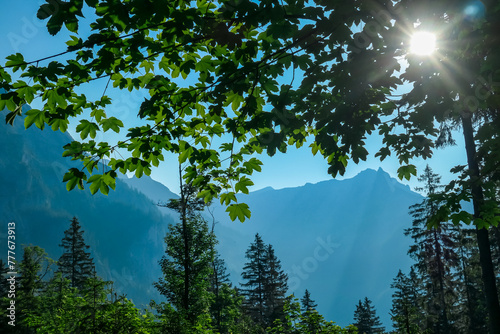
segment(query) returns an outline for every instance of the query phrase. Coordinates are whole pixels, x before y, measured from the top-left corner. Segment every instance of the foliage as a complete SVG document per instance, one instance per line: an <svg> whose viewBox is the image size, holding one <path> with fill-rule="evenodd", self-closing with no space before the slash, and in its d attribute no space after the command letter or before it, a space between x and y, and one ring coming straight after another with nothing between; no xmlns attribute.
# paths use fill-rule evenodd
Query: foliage
<svg viewBox="0 0 500 334"><path fill-rule="evenodd" d="M473 222L478 229L478 245L491 332L500 332L500 309L487 232L483 228L498 225L500 217L498 204L499 90L500 73L497 69L500 53L497 34L500 9L498 1L434 1L430 7L427 2L409 0L381 1L264 0L166 1L70 0L65 2L48 0L38 10L38 18L46 20L49 34L57 34L64 26L70 33L66 51L43 59L25 61L23 54L9 55L0 71L0 110L7 109L6 121L10 123L23 114L22 106L40 98L42 107L24 112L24 124L42 129L47 125L54 130L66 131L71 120L77 122L76 131L81 138L65 146L64 156L82 161L81 169L73 168L63 177L68 189L88 187L92 193L114 190L117 173L149 174L164 158L165 151L177 154L180 163L186 163L184 179L202 189L199 194L207 203L217 196L226 207L231 219L246 220L251 214L247 205L238 201L236 193L248 193L253 172L261 170L261 163L253 154L285 152L290 145L301 146L312 137L311 151L326 158L331 175L344 174L349 161L357 163L368 157L367 138L377 131L382 137L382 145L371 152L382 160L394 153L399 163L398 176L407 179L417 174L414 158L431 158L436 147L452 142L451 130L462 124L469 166L453 169L461 174L449 184L443 196L444 205L437 211L434 221ZM110 143L96 140L98 132L119 131L126 125L106 109L113 102L107 94L108 84L118 89L139 90L146 95L137 112L143 123L128 130L126 140ZM433 56L425 58L408 52L411 33L426 30L436 31L440 45ZM97 80L107 81L103 94L95 101L80 92ZM85 8L94 19L89 36L79 34L79 24ZM474 217L461 209L461 200L474 201ZM393 95L403 82L412 86L401 96ZM115 150L127 150L128 156L116 158ZM109 159L108 167L99 168L99 161Z"/></svg>
<svg viewBox="0 0 500 334"><path fill-rule="evenodd" d="M36 313L40 312L40 308L37 302L38 297L43 290L44 284L43 279L49 274L53 260L50 259L44 249L38 246L29 245L24 247L23 257L17 267L19 275L16 281L18 285L16 289L16 326L15 331L22 333L31 333L33 330L29 328L29 314Z"/></svg>
<svg viewBox="0 0 500 334"><path fill-rule="evenodd" d="M316 321L318 312L316 310L317 305L311 298L309 291L306 289L303 297L301 300L302 316L304 319L304 324L306 324L309 332L313 334L320 332L320 324Z"/></svg>
<svg viewBox="0 0 500 334"><path fill-rule="evenodd" d="M212 319L213 326L219 333L228 333L235 332L236 325L243 315L242 308L243 297L241 296L236 288L232 287L229 278L229 274L227 273L224 261L216 251L212 264L212 273L210 276L210 291L213 295L213 299L210 306L210 312Z"/></svg>
<svg viewBox="0 0 500 334"><path fill-rule="evenodd" d="M48 284L44 292L37 297L37 302L40 306L40 312L29 312L28 319L29 327L34 328L41 333L126 333L143 334L152 333L148 330L152 327L152 318L147 315L142 315L132 302L123 297L110 300L106 298L107 290L99 279L88 279L83 288L89 292L83 295L78 289L71 287L71 280L64 278L59 271Z"/></svg>
<svg viewBox="0 0 500 334"><path fill-rule="evenodd" d="M62 62L51 57L38 61L26 61L21 54L10 55L1 71L0 86L8 92L1 95L0 109L8 108L7 122L11 122L22 113L20 105L42 99L42 109L27 111L24 120L26 128L35 125L43 130L46 124L54 130L66 131L70 120L79 119L76 130L81 139L67 145L64 155L82 161L82 170L72 168L64 178L68 189L83 188L86 181L92 193L114 189L117 172L134 172L138 177L147 174L164 159L164 151L178 154L180 163L188 163L185 179L203 187L202 195L207 201L216 196L227 206L231 218L243 220L251 216L247 205L238 202L235 193L248 193L252 172L261 170L261 162L252 154L265 152L272 156L277 151L285 152L288 145L303 146L307 137L313 137L312 152L322 154L328 162L331 175L343 174L349 161L357 163L368 156L365 139L377 130L384 138L383 145L376 153L382 160L394 151L401 165L399 176L408 179L417 172L410 160L415 157L430 157L439 133L433 120L443 123L453 116L445 114L453 101L431 98L443 90L432 90L440 79L436 77L425 86L420 83L431 66L408 54L409 69L401 74L399 59L408 49L408 36L400 31L414 30L408 20L425 21L421 8L407 1L381 1L376 5L370 1L351 4L299 0L280 3L273 0L254 1L154 1L151 6L133 1L75 1L48 3L40 7L39 18L46 20L49 33L56 34L65 26L71 33ZM99 99L91 100L79 90L97 80L106 81L117 89L144 92L146 96L137 113L144 123L128 130L127 139L116 143L96 142L97 132L122 131L123 122L105 110L113 102L105 90ZM84 7L96 17L89 36L79 36L79 18ZM391 95L403 79L416 83L414 91L398 101ZM425 96L418 87L424 87L432 93L425 102L431 107L423 109L419 104ZM118 149L129 151L130 157L116 158L113 153ZM436 14L446 24L447 13L437 5ZM101 159L109 159L109 169L98 170ZM413 112L400 112L401 105L408 105ZM443 105L439 112L435 106L440 101ZM78 118L88 112L90 118ZM223 143L213 147L220 137ZM488 65L495 58L486 57ZM457 44L465 37L458 35ZM488 29L483 23L479 29Z"/></svg>

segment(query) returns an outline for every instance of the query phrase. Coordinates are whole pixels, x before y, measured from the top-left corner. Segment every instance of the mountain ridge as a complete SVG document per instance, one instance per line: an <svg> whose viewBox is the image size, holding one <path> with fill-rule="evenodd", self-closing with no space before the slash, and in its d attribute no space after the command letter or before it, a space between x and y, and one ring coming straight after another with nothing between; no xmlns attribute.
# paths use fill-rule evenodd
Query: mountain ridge
<svg viewBox="0 0 500 334"><path fill-rule="evenodd" d="M384 324L390 326L389 312L391 297L390 284L400 268L404 270L412 262L406 255L409 243L403 234L404 228L409 227L411 220L408 214L408 206L420 201L421 197L380 169L368 169L349 179L323 181L298 187L275 189L268 187L254 191L238 198L250 206L252 217L243 224L230 221L224 207L216 204L212 208L218 221L215 228L219 241L218 249L225 260L233 282L238 286L247 248L257 232L261 234L264 242L272 244L289 276L290 291L300 298L306 287L319 305L317 310L328 319L346 325L351 322L356 302L366 296L372 299ZM169 225L177 220L173 212L155 205L160 201L166 202L169 196L177 196L162 184L150 178L118 178L117 190L106 196L99 194L92 196L86 191L74 190L68 193L61 179L67 169L79 165L62 157L62 146L71 140L70 135L48 130L23 129L19 123L12 127L1 125L0 138L4 144L4 158L0 163L0 205L2 222L14 220L18 222L20 238L47 249L51 257L57 260L60 251L57 246L72 216L77 216L86 232L85 237L93 252L98 268L98 274L116 282L116 286L130 297L141 307L151 299L162 301L151 284L161 275L158 261L164 253L163 238ZM5 238L5 231L0 231L0 238Z"/></svg>

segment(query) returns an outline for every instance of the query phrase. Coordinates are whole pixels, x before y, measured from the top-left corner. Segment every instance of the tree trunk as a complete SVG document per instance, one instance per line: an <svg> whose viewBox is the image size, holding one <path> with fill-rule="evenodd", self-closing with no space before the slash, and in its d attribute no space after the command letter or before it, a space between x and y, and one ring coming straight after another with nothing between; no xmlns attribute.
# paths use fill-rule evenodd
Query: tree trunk
<svg viewBox="0 0 500 334"><path fill-rule="evenodd" d="M482 277L488 313L489 328L490 334L500 334L500 307L493 266L488 230L485 228L479 228L476 224L476 232L480 258L480 263L482 271ZM470 114L466 115L462 115L462 121L470 178L470 186L472 197L474 212L474 219L481 218L481 208L484 202L483 190L479 182L480 179L478 163L476 159L476 151L473 133L472 123Z"/></svg>
<svg viewBox="0 0 500 334"><path fill-rule="evenodd" d="M191 315L189 311L189 298L190 276L190 270L189 247L189 237L187 229L187 221L186 212L187 200L185 192L183 188L182 175L182 169L180 163L179 165L180 190L181 200L181 211L182 229L184 248L184 259L183 263L184 269L184 285L183 304L184 310L186 313L188 321L193 324L194 320Z"/></svg>

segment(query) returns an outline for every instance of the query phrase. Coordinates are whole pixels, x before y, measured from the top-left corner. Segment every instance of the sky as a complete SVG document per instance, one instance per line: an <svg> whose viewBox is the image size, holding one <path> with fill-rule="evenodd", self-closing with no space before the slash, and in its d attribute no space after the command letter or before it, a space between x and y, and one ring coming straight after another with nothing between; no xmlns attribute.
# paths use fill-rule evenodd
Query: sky
<svg viewBox="0 0 500 334"><path fill-rule="evenodd" d="M3 3L0 15L0 63L4 65L6 56L19 52L24 55L25 60L30 61L49 56L64 51L66 47L65 42L69 34L64 27L61 33L55 36L51 36L46 32L45 22L35 18L38 7L45 1L39 0L19 0L14 2ZM286 154L278 153L273 157L263 155L259 157L263 163L262 172L253 174L252 179L255 184L250 190L256 190L270 186L276 189L301 186L307 183L315 183L333 178L327 173L328 165L325 159L319 155L313 156L306 145L298 150L291 146ZM421 174L427 163L437 173L442 176L442 182L446 183L455 177L449 172L450 168L460 164L466 164L465 151L462 134L458 132L453 135L457 143L456 146L435 150L434 158L426 160L419 159L412 162L417 168L417 174ZM107 111L108 117L112 115L122 120L126 127L138 125L137 111L144 95L136 91L131 93L107 90L115 102ZM390 157L382 162L373 156L380 146L381 141L380 136L375 135L367 139L367 149L371 153L367 161L357 165L350 161L345 176L337 176L337 179L350 178L368 168L376 169L382 168L396 179L399 165L396 159ZM153 170L151 177L164 184L173 191L178 193L179 187L177 158L171 155L167 155L165 161L160 167ZM101 96L106 83L94 81L91 88L84 93L91 95L95 94L96 98ZM96 140L117 140L118 137L108 132L97 136ZM417 178L413 176L410 181L400 181L414 189L418 184ZM81 23L81 32L87 35L89 30ZM75 134L70 125L70 134L75 138ZM39 102L35 101L32 106L36 108ZM72 128L76 127L78 122L74 122ZM43 131L53 131L47 128ZM123 131L123 137L127 131Z"/></svg>

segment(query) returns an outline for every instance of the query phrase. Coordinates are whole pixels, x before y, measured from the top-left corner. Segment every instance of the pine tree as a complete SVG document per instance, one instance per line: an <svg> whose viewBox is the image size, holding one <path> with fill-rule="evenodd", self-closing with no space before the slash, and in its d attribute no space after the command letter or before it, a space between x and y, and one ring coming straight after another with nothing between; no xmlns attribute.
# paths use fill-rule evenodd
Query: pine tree
<svg viewBox="0 0 500 334"><path fill-rule="evenodd" d="M265 303L265 322L267 326L272 326L272 325L276 319L284 319L283 307L286 299L286 293L288 289L288 285L287 283L288 277L281 267L281 262L275 254L273 247L269 244L267 248L265 266L264 297Z"/></svg>
<svg viewBox="0 0 500 334"><path fill-rule="evenodd" d="M286 299L285 295L288 288L287 281L287 276L281 268L281 262L276 256L272 245L266 245L257 232L255 239L246 252L246 257L249 261L245 265L242 273L242 277L246 282L242 283L242 295L246 297L244 304L245 309L255 323L263 328L269 327L277 319L283 318L283 307Z"/></svg>
<svg viewBox="0 0 500 334"><path fill-rule="evenodd" d="M85 243L83 235L84 233L77 218L73 216L69 229L64 232L64 237L60 245L64 251L57 263L58 267L58 272L61 272L63 277L67 278L71 281L71 286L81 290L85 284L85 281L95 275L95 267L91 255L86 251L90 248Z"/></svg>
<svg viewBox="0 0 500 334"><path fill-rule="evenodd" d="M247 250L245 255L248 260L243 269L242 277L246 282L242 283L241 293L245 298L244 303L244 307L254 322L259 325L265 326L265 291L266 273L267 249L259 234L257 233L253 242Z"/></svg>
<svg viewBox="0 0 500 334"><path fill-rule="evenodd" d="M302 312L304 313L308 311L311 311L316 309L317 305L314 300L311 299L311 297L310 292L306 289L303 297L301 300L302 308Z"/></svg>
<svg viewBox="0 0 500 334"><path fill-rule="evenodd" d="M384 332L384 328L382 326L379 318L376 314L376 310L372 305L370 300L366 297L365 297L364 301L359 300L359 302L354 313L354 324L358 329L358 334L380 334Z"/></svg>
<svg viewBox="0 0 500 334"><path fill-rule="evenodd" d="M224 332L222 324L222 316L224 312L224 308L231 305L233 303L225 299L229 296L228 291L224 291L225 288L232 288L229 279L229 274L227 273L224 261L216 251L212 263L212 272L210 276L210 292L212 292L214 296L213 300L210 306L210 312L213 320L214 326L220 332Z"/></svg>
<svg viewBox="0 0 500 334"><path fill-rule="evenodd" d="M460 315L456 327L463 332L473 334L484 334L488 333L486 304L481 277L481 270L479 260L479 253L474 229L457 227L459 238L457 244L457 252L459 260L459 264L456 270L455 274L457 282L456 290L458 297L458 314Z"/></svg>
<svg viewBox="0 0 500 334"><path fill-rule="evenodd" d="M167 247L164 255L160 261L161 268L163 275L155 285L158 290L171 304L190 325L195 325L198 317L208 311L209 303L208 290L210 286L211 265L213 257L212 246L215 240L212 234L208 232L207 222L200 217L189 219L185 224L181 222L170 226L165 241ZM187 243L187 257L184 249Z"/></svg>
<svg viewBox="0 0 500 334"><path fill-rule="evenodd" d="M433 173L431 168L427 165L423 174L419 177L419 181L424 183L423 188L417 188L424 191L428 197L421 203L410 207L410 212L413 218L412 227L405 231L405 235L409 235L415 241L407 253L417 262L416 267L424 282L426 293L426 315L427 323L426 328L430 329L437 334L453 334L453 325L450 318L453 311L452 307L455 303L454 291L455 285L452 274L459 261L456 251L457 239L456 231L450 222L443 222L438 226L428 230L427 225L429 218L437 212L439 204L432 200L432 196L441 188L439 175Z"/></svg>
<svg viewBox="0 0 500 334"><path fill-rule="evenodd" d="M165 238L166 248L165 254L160 261L163 276L154 285L162 295L166 297L171 305L161 308L166 317L175 320L170 325L169 331L177 332L184 331L189 331L198 324L205 324L211 321L201 319L209 315L210 298L210 278L212 274L212 265L214 258L214 245L216 241L214 234L209 232L207 223L199 213L205 207L204 202L197 199L196 188L191 185L182 185L181 190L181 198L170 201L166 206L177 211L180 215L181 222L170 226Z"/></svg>
<svg viewBox="0 0 500 334"><path fill-rule="evenodd" d="M307 328L308 332L312 334L319 333L320 329L318 321L318 313L316 310L317 304L311 298L310 292L306 288L303 298L301 299L302 311L302 318L301 322Z"/></svg>
<svg viewBox="0 0 500 334"><path fill-rule="evenodd" d="M393 321L393 326L397 331L397 333L406 334L416 334L421 333L420 320L421 314L419 304L419 296L417 290L415 279L412 279L415 275L413 268L409 277L399 271L391 286L395 291L393 294L392 308L390 313Z"/></svg>
<svg viewBox="0 0 500 334"><path fill-rule="evenodd" d="M25 246L22 260L19 264L18 269L19 276L17 280L18 284L16 291L16 325L14 333L35 333L35 328L29 328L29 323L27 320L32 314L38 314L42 311L39 302L39 296L45 286L43 279L49 272L52 261L44 250L38 246Z"/></svg>

